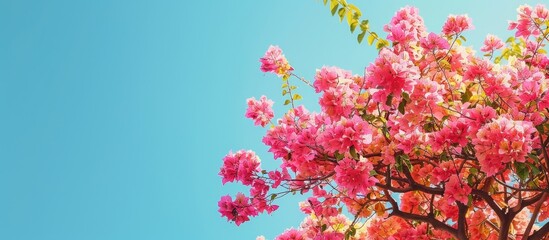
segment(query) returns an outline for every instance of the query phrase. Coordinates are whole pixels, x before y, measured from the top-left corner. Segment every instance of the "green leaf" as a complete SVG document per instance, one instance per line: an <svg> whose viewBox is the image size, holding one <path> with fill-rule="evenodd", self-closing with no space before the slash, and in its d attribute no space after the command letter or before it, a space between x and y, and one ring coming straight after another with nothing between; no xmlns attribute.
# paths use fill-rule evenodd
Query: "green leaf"
<svg viewBox="0 0 549 240"><path fill-rule="evenodd" d="M357 36L357 40L359 44L361 43L366 33L364 30L362 33L361 33Z"/></svg>
<svg viewBox="0 0 549 240"><path fill-rule="evenodd" d="M528 163L529 168L530 166L531 171L530 171L532 174L532 176L536 176L537 175L541 172L540 169L539 169L534 165L530 163Z"/></svg>
<svg viewBox="0 0 549 240"><path fill-rule="evenodd" d="M467 40L462 34L460 37L463 41L467 41Z"/></svg>
<svg viewBox="0 0 549 240"><path fill-rule="evenodd" d="M338 10L338 14L340 18L340 22L344 19L346 11L346 10L345 8L341 8Z"/></svg>
<svg viewBox="0 0 549 240"><path fill-rule="evenodd" d="M328 0L323 0L324 5L326 5Z"/></svg>
<svg viewBox="0 0 549 240"><path fill-rule="evenodd" d="M325 224L324 223L321 227L321 232L323 232L327 229L327 225Z"/></svg>
<svg viewBox="0 0 549 240"><path fill-rule="evenodd" d="M372 45L375 40L376 37L373 33L369 35L367 39L369 45Z"/></svg>
<svg viewBox="0 0 549 240"><path fill-rule="evenodd" d="M360 24L361 31L363 32L367 32L369 29L369 21L367 20L362 20Z"/></svg>
<svg viewBox="0 0 549 240"><path fill-rule="evenodd" d="M298 100L302 99L302 96L298 94L294 94L292 98L294 100Z"/></svg>
<svg viewBox="0 0 549 240"><path fill-rule="evenodd" d="M411 171L412 171L412 165L411 163L408 155L402 154L401 156L400 154L402 161L407 168Z"/></svg>
<svg viewBox="0 0 549 240"><path fill-rule="evenodd" d="M358 26L358 22L357 20L353 20L350 25L350 31L353 33L356 28L357 24Z"/></svg>
<svg viewBox="0 0 549 240"><path fill-rule="evenodd" d="M287 105L291 103L291 100L287 99L286 99L284 103L284 105Z"/></svg>
<svg viewBox="0 0 549 240"><path fill-rule="evenodd" d="M271 199L270 197L271 201L272 201L276 199L277 195L278 194L274 193L271 195Z"/></svg>
<svg viewBox="0 0 549 240"><path fill-rule="evenodd" d="M470 168L469 170L470 174L475 175L479 174L478 173L478 169L476 168Z"/></svg>
<svg viewBox="0 0 549 240"><path fill-rule="evenodd" d="M528 168L526 164L524 163L519 162L515 162L514 164L517 176L523 181L528 177Z"/></svg>
<svg viewBox="0 0 549 240"><path fill-rule="evenodd" d="M376 46L377 47L375 48L379 50L385 47L389 46L389 42L387 40L381 39L377 42Z"/></svg>
<svg viewBox="0 0 549 240"><path fill-rule="evenodd" d="M409 94L406 92L402 92L402 96L404 100L408 103L412 102L411 101Z"/></svg>
<svg viewBox="0 0 549 240"><path fill-rule="evenodd" d="M466 92L461 94L461 99L462 103L468 102L472 96L472 92L467 88Z"/></svg>
<svg viewBox="0 0 549 240"><path fill-rule="evenodd" d="M359 159L359 157L354 146L351 146L350 148L350 152L351 156L355 159Z"/></svg>
<svg viewBox="0 0 549 240"><path fill-rule="evenodd" d="M263 174L267 174L267 171L266 170L262 170L261 173Z"/></svg>
<svg viewBox="0 0 549 240"><path fill-rule="evenodd" d="M337 151L334 153L334 156L338 161L343 159L344 158L344 154L342 154Z"/></svg>
<svg viewBox="0 0 549 240"><path fill-rule="evenodd" d="M388 106L391 106L392 105L393 95L391 94L387 97L386 101L386 105Z"/></svg>
<svg viewBox="0 0 549 240"><path fill-rule="evenodd" d="M282 93L283 96L287 94L288 93L286 89L284 89L283 88Z"/></svg>
<svg viewBox="0 0 549 240"><path fill-rule="evenodd" d="M336 11L337 12L339 5L340 4L336 1L332 0L331 5L331 12L332 16L335 15Z"/></svg>
<svg viewBox="0 0 549 240"><path fill-rule="evenodd" d="M401 114L405 114L405 107L407 103L406 100L402 100L399 104L398 106L398 110Z"/></svg>
<svg viewBox="0 0 549 240"><path fill-rule="evenodd" d="M539 158L536 154L530 153L527 155L532 159L538 164L539 164Z"/></svg>

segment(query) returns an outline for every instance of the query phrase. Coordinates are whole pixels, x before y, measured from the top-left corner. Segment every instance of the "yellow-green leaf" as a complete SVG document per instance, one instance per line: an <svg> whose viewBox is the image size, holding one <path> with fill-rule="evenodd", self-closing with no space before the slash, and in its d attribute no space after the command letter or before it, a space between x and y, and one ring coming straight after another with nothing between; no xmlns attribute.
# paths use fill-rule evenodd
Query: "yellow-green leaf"
<svg viewBox="0 0 549 240"><path fill-rule="evenodd" d="M358 35L357 37L358 43L361 43L366 33L364 30L363 32Z"/></svg>
<svg viewBox="0 0 549 240"><path fill-rule="evenodd" d="M375 40L375 36L372 34L370 34L367 39L369 45L372 45Z"/></svg>

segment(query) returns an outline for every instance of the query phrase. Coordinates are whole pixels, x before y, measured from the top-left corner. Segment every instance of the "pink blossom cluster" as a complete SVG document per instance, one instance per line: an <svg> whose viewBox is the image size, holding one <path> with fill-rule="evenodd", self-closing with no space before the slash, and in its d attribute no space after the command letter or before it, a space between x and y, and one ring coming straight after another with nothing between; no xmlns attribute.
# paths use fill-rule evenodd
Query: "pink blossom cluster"
<svg viewBox="0 0 549 240"><path fill-rule="evenodd" d="M504 164L514 161L519 162L526 162L525 156L532 151L535 139L533 136L536 130L531 122L513 120L507 116L500 116L491 122L483 126L478 132L475 139L472 140L475 147L476 154L482 170L489 176L493 176L504 169Z"/></svg>
<svg viewBox="0 0 549 240"><path fill-rule="evenodd" d="M287 60L283 54L281 49L277 46L270 46L264 56L260 59L261 65L260 69L264 72L271 72L276 74L280 76L290 73L293 69L289 64Z"/></svg>
<svg viewBox="0 0 549 240"><path fill-rule="evenodd" d="M528 239L549 235L549 225L542 227L549 215L548 175L549 127L549 60L544 50L549 37L549 12L544 6L520 6L518 21L509 24L518 36L503 43L497 36L488 35L480 49L485 55L477 56L474 50L463 45L466 39L461 37L465 31L474 28L468 15L450 15L439 33L427 31L417 9L410 7L400 9L385 27L390 44L381 48L374 62L366 66L363 77L337 67L323 67L316 71L312 83L296 75L279 48L271 45L261 60L261 71L274 73L283 79L287 87L294 77L310 86L318 95L319 113L310 112L293 98L290 109L278 119L273 121L272 101L263 96L258 100L250 98L245 116L261 126L271 125L262 140L279 164L274 171L261 170L259 158L253 152L242 150L225 156L220 174L223 183L238 182L249 188L249 196L239 192L235 198L223 196L219 202L219 211L222 216L238 225L263 212L271 213L278 207L272 203L287 194L307 194L306 201L300 202L300 210L308 215L298 228L287 230L274 239L280 240L301 239Z"/></svg>
<svg viewBox="0 0 549 240"><path fill-rule="evenodd" d="M419 15L419 9L412 7L407 7L399 10L388 24L384 26L384 30L388 33L387 39L396 42L405 43L411 41L417 41L421 38L426 34L426 30L423 19Z"/></svg>
<svg viewBox="0 0 549 240"><path fill-rule="evenodd" d="M549 10L542 5L538 5L534 8L528 5L521 5L517 10L518 14L517 21L510 21L508 30L516 30L515 36L519 37L523 37L527 38L532 35L535 36L539 36L542 32L541 33L540 23L544 21L549 20Z"/></svg>
<svg viewBox="0 0 549 240"><path fill-rule="evenodd" d="M504 44L497 36L489 34L486 38L483 46L480 50L484 52L491 52L500 49L504 47Z"/></svg>
<svg viewBox="0 0 549 240"><path fill-rule="evenodd" d="M222 178L223 183L238 181L246 186L250 186L250 192L251 198L247 197L242 193L238 193L234 201L229 195L222 197L218 204L219 212L230 221L234 221L238 225L249 220L249 216L256 216L261 212L265 211L269 213L276 210L279 206L267 203L266 197L270 188L266 182L262 179L258 178L258 174L261 170L260 165L260 160L253 151L247 151L241 150L234 153L231 152L224 157L222 166L219 174Z"/></svg>
<svg viewBox="0 0 549 240"><path fill-rule="evenodd" d="M373 169L372 163L365 161L357 161L353 159L345 158L337 164L339 165L335 169L335 181L350 197L354 197L358 194L366 194L370 191L367 189L373 186L379 181L376 178L371 176L370 173Z"/></svg>
<svg viewBox="0 0 549 240"><path fill-rule="evenodd" d="M419 78L419 69L413 64L406 51L398 55L387 49L382 49L374 63L367 68L368 75L367 82L368 87L371 87L373 94L373 101L385 102L389 95L399 99L402 92L412 92L414 86Z"/></svg>
<svg viewBox="0 0 549 240"><path fill-rule="evenodd" d="M442 32L446 35L449 36L461 34L462 32L466 30L471 30L475 28L472 24L472 20L466 15L450 15L447 20L443 26Z"/></svg>
<svg viewBox="0 0 549 240"><path fill-rule="evenodd" d="M263 127L270 122L273 117L274 117L274 113L272 109L273 101L267 98L263 95L259 100L254 99L256 98L251 98L247 99L248 107L246 111L245 116L253 120L255 125L260 125Z"/></svg>

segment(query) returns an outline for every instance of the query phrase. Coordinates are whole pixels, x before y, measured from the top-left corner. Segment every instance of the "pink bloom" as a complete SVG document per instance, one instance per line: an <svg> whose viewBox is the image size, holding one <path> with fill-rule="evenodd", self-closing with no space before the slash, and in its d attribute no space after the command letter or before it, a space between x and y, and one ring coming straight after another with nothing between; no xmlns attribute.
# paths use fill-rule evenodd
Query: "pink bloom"
<svg viewBox="0 0 549 240"><path fill-rule="evenodd" d="M295 229L289 229L274 239L277 240L305 240L305 238L303 236L303 232Z"/></svg>
<svg viewBox="0 0 549 240"><path fill-rule="evenodd" d="M346 189L349 196L356 196L356 194L365 194L368 192L368 188L374 185L378 182L376 178L370 176L370 172L373 168L372 163L365 161L358 161L349 158L345 158L337 163L339 164L335 169L336 173L335 180L338 185L343 189Z"/></svg>
<svg viewBox="0 0 549 240"><path fill-rule="evenodd" d="M443 30L442 31L445 35L450 36L450 35L459 34L462 32L466 30L474 29L474 27L470 18L466 15L450 15L447 19L447 20L443 26Z"/></svg>
<svg viewBox="0 0 549 240"><path fill-rule="evenodd" d="M481 166L481 170L489 176L493 176L504 168L505 164L513 161L524 162L526 155L532 151L535 138L531 135L537 131L531 122L523 121L514 121L507 116L503 115L480 128L473 141L477 157Z"/></svg>
<svg viewBox="0 0 549 240"><path fill-rule="evenodd" d="M314 86L317 93L328 89L334 87L338 85L340 79L350 79L352 76L351 72L335 67L328 67L324 66L319 70L317 70L315 77Z"/></svg>
<svg viewBox="0 0 549 240"><path fill-rule="evenodd" d="M421 48L422 46L425 50L444 49L449 49L450 46L447 40L431 32L426 38L421 38L420 42Z"/></svg>
<svg viewBox="0 0 549 240"><path fill-rule="evenodd" d="M326 126L324 131L319 140L327 151L333 153L337 151L340 153L348 152L352 145L357 151L360 151L372 142L372 131L368 123L356 115L349 119L343 117L338 121Z"/></svg>
<svg viewBox="0 0 549 240"><path fill-rule="evenodd" d="M516 29L515 36L520 37L528 38L530 35L537 36L542 33L536 25L536 21L540 22L544 22L544 21L549 19L549 10L542 5L537 5L533 11L532 6L525 5L521 5L517 10L518 14L516 22L510 22L508 29L511 30Z"/></svg>
<svg viewBox="0 0 549 240"><path fill-rule="evenodd" d="M424 22L419 13L418 9L413 7L405 7L396 12L394 17L391 19L390 23L384 26L384 31L388 33L387 39L395 42L404 43L410 41L417 41L426 34L425 29Z"/></svg>
<svg viewBox="0 0 549 240"><path fill-rule="evenodd" d="M261 66L261 70L264 72L272 72L280 76L290 73L293 69L289 64L287 60L283 54L281 49L277 46L273 46L271 45L265 54L264 57L260 58Z"/></svg>
<svg viewBox="0 0 549 240"><path fill-rule="evenodd" d="M457 175L453 175L449 178L451 179L446 183L445 188L444 196L446 197L448 202L451 203L457 201L458 201L466 205L467 205L468 201L468 196L471 192L471 187L470 187L464 182L459 179Z"/></svg>
<svg viewBox="0 0 549 240"><path fill-rule="evenodd" d="M222 197L218 203L219 211L223 217L225 217L230 221L234 221L238 225L244 222L249 221L249 216L257 216L258 212L251 204L248 197L241 193L238 193L235 200L233 202L231 197L227 195Z"/></svg>
<svg viewBox="0 0 549 240"><path fill-rule="evenodd" d="M410 60L407 52L403 52L399 56L387 49L382 49L378 57L373 64L370 65L367 69L369 75L367 80L370 87L377 90L373 95L373 100L380 102L385 102L388 96L392 94L392 96L398 99L403 91L412 92L414 86L419 78L419 69Z"/></svg>
<svg viewBox="0 0 549 240"><path fill-rule="evenodd" d="M341 85L339 86L330 88L326 90L320 99L319 103L323 111L328 115L335 118L338 118L342 116L348 117L354 111L358 93L356 92L347 85Z"/></svg>
<svg viewBox="0 0 549 240"><path fill-rule="evenodd" d="M220 170L219 174L222 178L223 185L227 182L240 181L245 185L250 185L253 183L254 177L260 170L260 160L253 151L248 151L240 150L233 154L232 151L223 158L223 165Z"/></svg>
<svg viewBox="0 0 549 240"><path fill-rule="evenodd" d="M272 109L273 101L265 97L267 96L261 96L259 101L254 98L247 99L248 107L244 116L253 120L255 125L260 125L263 127L270 122L270 120L274 117L274 113Z"/></svg>
<svg viewBox="0 0 549 240"><path fill-rule="evenodd" d="M491 52L501 48L505 45L504 44L497 36L489 34L486 38L483 46L481 49L481 51L486 52Z"/></svg>

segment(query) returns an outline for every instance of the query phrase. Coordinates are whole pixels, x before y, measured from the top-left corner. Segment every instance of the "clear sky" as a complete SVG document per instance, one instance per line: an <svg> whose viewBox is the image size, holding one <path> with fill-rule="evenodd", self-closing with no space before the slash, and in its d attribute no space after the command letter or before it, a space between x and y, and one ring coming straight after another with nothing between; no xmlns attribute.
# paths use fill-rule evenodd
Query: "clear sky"
<svg viewBox="0 0 549 240"><path fill-rule="evenodd" d="M277 117L284 111L280 94L280 80L270 74L260 73L258 60L270 44L280 45L298 74L311 80L316 69L326 65L336 65L359 74L375 58L375 49L366 45L358 45L345 24L339 22L319 0L203 1L179 0L97 0L93 1L53 0L46 1L0 0L0 239L24 240L161 239L252 239L262 234L271 239L287 227L297 226L304 216L298 211L297 202L300 198L282 201L280 210L270 216L262 215L238 227L221 218L217 212L217 201L221 195L234 194L242 188L229 184L223 187L217 174L223 157L229 150L255 149L268 169L277 165L261 143L263 130L244 117L246 98L265 94L274 100ZM439 32L447 15L468 13L477 29L464 34L477 50L486 34L493 33L507 39L507 20L514 20L518 1L380 1L349 0L360 7L374 29L380 30L400 7L417 5L430 31ZM300 85L305 104L311 109L318 110L316 95L304 85Z"/></svg>

